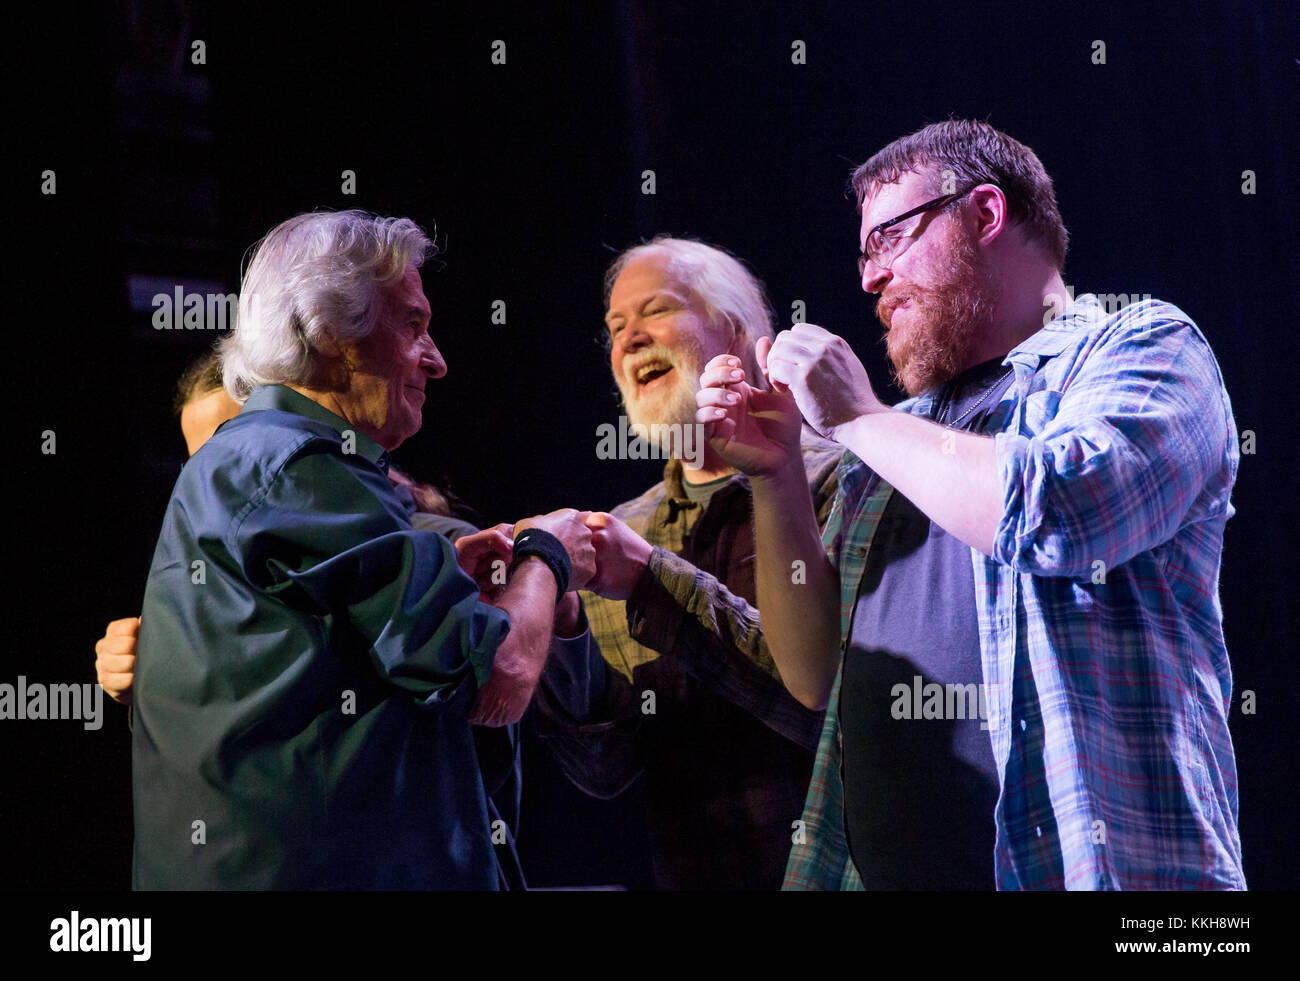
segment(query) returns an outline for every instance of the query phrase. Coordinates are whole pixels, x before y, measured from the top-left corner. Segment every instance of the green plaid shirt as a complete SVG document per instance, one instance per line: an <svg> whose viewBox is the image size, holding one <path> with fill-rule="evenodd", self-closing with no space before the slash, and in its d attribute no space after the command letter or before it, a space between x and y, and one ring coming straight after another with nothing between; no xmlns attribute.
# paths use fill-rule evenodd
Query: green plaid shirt
<svg viewBox="0 0 1300 981"><path fill-rule="evenodd" d="M889 484L879 480L844 534L843 498L856 499L873 475L852 452L845 452L839 476L841 487L846 483L858 493L837 495L823 529L823 542L832 563L839 571L841 582L841 638L840 665L831 691L804 814L802 834L796 835L787 870L784 889L837 888L845 890L863 890L863 885L849 853L843 827L842 743L837 720L844 651L850 636L850 622L872 540L893 490Z"/></svg>

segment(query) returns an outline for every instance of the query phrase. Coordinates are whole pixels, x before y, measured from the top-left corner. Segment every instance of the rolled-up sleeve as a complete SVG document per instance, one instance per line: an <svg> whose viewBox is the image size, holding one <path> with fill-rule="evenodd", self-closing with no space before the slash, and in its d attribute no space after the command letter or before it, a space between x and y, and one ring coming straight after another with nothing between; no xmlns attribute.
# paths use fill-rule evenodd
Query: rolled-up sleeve
<svg viewBox="0 0 1300 981"><path fill-rule="evenodd" d="M1219 370L1207 343L1193 325L1175 319L1116 326L1105 334L1061 392L1032 392L1028 398L1049 401L1026 407L1027 428L1041 426L1036 433L1001 432L994 437L1004 510L994 538L994 559L1019 571L1044 576L1084 577L1096 571L1098 561L1111 569L1170 539L1195 507L1206 516L1228 506L1226 493L1218 493L1213 476L1234 464L1233 426Z"/></svg>
<svg viewBox="0 0 1300 981"><path fill-rule="evenodd" d="M490 675L497 647L509 631L508 614L479 600L477 584L459 568L453 546L437 532L411 528L383 475L375 468L342 458L330 440L308 438L264 483L261 491L234 516L226 545L246 578L288 606L333 619L332 629L353 629L368 642L372 665L382 679L430 705L444 699L465 682L481 686Z"/></svg>

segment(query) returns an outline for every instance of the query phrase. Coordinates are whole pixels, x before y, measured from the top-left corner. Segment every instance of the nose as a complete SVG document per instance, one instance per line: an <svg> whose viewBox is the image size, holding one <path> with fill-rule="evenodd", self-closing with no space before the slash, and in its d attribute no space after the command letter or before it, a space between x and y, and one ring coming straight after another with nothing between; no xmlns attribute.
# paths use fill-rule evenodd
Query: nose
<svg viewBox="0 0 1300 981"><path fill-rule="evenodd" d="M628 320L619 336L618 343L625 353L629 353L649 344L653 343L653 339L646 330L642 318L634 316Z"/></svg>
<svg viewBox="0 0 1300 981"><path fill-rule="evenodd" d="M864 292L872 294L880 294L894 276L889 268L880 266L871 259L866 259L863 264L861 280L861 285Z"/></svg>
<svg viewBox="0 0 1300 981"><path fill-rule="evenodd" d="M422 353L421 360L421 367L431 378L438 379L444 377L447 372L447 366L445 360L436 345L430 338Z"/></svg>

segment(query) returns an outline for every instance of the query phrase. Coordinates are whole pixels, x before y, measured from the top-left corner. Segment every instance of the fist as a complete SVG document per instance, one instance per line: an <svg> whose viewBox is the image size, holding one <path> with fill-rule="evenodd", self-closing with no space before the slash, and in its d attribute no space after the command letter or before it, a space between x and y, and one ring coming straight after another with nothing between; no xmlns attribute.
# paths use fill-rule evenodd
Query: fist
<svg viewBox="0 0 1300 981"><path fill-rule="evenodd" d="M605 512L592 512L585 518L590 531L596 559L596 574L588 584L588 589L606 598L620 600L628 599L647 566L653 547L619 518Z"/></svg>
<svg viewBox="0 0 1300 981"><path fill-rule="evenodd" d="M573 509L563 509L517 522L514 527L516 534L528 528L535 528L550 533L560 541L569 556L572 567L569 589L585 588L595 574L595 553L591 538L591 532L584 520L587 514Z"/></svg>
<svg viewBox="0 0 1300 981"><path fill-rule="evenodd" d="M774 387L792 394L804 419L818 432L833 439L837 427L864 415L885 408L876 397L862 364L844 339L816 325L800 323L790 330L782 331L768 349L765 345L760 357L763 366Z"/></svg>
<svg viewBox="0 0 1300 981"><path fill-rule="evenodd" d="M495 603L504 591L506 582L505 571L511 561L513 546L514 526L504 523L470 535L463 536L455 542L460 568L478 583L481 599L486 602Z"/></svg>
<svg viewBox="0 0 1300 981"><path fill-rule="evenodd" d="M95 665L98 683L117 702L130 705L132 699L133 676L140 621L139 616L112 621L107 625L106 634L95 644L96 658Z"/></svg>

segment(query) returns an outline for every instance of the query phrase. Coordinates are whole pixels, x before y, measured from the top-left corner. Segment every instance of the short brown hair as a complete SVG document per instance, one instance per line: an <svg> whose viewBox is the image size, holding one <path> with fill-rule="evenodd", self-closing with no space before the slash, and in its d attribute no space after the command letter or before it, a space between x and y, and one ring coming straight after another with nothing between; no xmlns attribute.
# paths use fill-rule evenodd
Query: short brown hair
<svg viewBox="0 0 1300 981"><path fill-rule="evenodd" d="M185 405L191 401L223 387L222 369L219 354L215 350L207 353L187 367L178 381L173 406L174 415L179 418Z"/></svg>
<svg viewBox="0 0 1300 981"><path fill-rule="evenodd" d="M1068 246L1068 233L1060 216L1051 179L1033 150L987 124L970 120L953 120L932 124L887 145L855 170L850 180L860 214L869 192L877 185L893 183L909 172L923 173L935 197L944 193L941 177L949 170L958 190L986 182L998 186L1006 197L1010 222L1021 225L1028 237L1041 243L1058 268L1063 270Z"/></svg>

